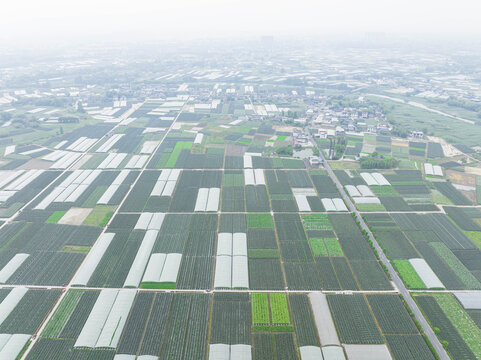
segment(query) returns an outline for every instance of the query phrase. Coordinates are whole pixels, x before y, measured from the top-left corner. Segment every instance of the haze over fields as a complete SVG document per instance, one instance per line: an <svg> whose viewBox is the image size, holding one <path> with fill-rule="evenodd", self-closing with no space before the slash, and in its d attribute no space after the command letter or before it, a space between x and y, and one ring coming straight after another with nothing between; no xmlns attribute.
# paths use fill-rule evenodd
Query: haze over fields
<svg viewBox="0 0 481 360"><path fill-rule="evenodd" d="M359 1L346 0L332 1L302 0L298 1L211 0L201 1L186 0L168 1L142 0L138 1L122 0L87 0L76 3L60 0L21 0L3 2L0 17L0 40L14 44L20 41L31 45L72 41L106 41L119 42L123 40L134 41L168 40L214 38L242 38L262 35L289 36L328 35L336 38L340 35L348 36L368 32L384 32L399 35L409 34L414 39L422 35L429 35L474 37L481 35L481 26L478 15L481 11L481 4L475 0L445 1L428 0L418 1L371 0Z"/></svg>
<svg viewBox="0 0 481 360"><path fill-rule="evenodd" d="M481 359L481 101L480 6L477 2L391 1L178 1L166 4L156 1L69 1L8 1L0 14L0 360L169 360L173 359L244 360L284 359L305 360L418 360Z"/></svg>

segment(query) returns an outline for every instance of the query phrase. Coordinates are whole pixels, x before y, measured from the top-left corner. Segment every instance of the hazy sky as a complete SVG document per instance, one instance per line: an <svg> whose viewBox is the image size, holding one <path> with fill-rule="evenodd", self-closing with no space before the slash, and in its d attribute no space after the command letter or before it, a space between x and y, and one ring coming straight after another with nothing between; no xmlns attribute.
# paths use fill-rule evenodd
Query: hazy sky
<svg viewBox="0 0 481 360"><path fill-rule="evenodd" d="M441 33L445 34L462 33L481 34L481 0L254 0L35 0L2 0L0 10L0 42L28 40L38 43L60 39L103 39L110 37L136 39L140 40L212 37L249 37L257 35L280 35L311 34L380 32L395 33Z"/></svg>

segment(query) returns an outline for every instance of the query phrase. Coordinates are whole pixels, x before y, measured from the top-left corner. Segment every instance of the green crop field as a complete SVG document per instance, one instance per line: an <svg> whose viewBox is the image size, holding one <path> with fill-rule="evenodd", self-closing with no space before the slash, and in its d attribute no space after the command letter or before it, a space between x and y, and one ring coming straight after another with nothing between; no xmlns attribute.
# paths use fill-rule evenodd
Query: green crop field
<svg viewBox="0 0 481 360"><path fill-rule="evenodd" d="M426 289L426 287L408 260L394 260L393 263L398 271L401 277L404 281L406 285L410 289Z"/></svg>

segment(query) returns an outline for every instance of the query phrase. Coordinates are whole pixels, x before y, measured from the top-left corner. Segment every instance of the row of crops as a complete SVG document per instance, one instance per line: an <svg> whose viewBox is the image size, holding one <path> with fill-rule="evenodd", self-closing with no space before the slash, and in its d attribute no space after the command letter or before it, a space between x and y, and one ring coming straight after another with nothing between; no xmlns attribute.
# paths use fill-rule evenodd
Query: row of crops
<svg viewBox="0 0 481 360"><path fill-rule="evenodd" d="M280 290L286 287L295 290L391 290L390 285L368 243L350 214L315 214L277 213L273 216L268 213L214 214L145 213L119 213L112 220L103 235L99 226L74 226L55 223L53 218L45 223L20 221L5 226L0 238L6 244L0 251L0 270L18 266L6 277L0 271L0 281L12 284L61 285L68 283L88 253L86 261L74 284L92 287L109 287L138 286L146 269L157 269L155 278L169 279L167 285L182 289L212 289L218 242L218 233L245 234L244 274L248 275L248 288L260 290ZM467 284L474 281L459 265L453 257L456 252L440 247L432 249L454 264ZM109 215L109 208L98 208L99 219ZM169 270L155 264L153 258L164 261ZM393 237L393 243L399 242L399 237ZM60 212L59 217L67 216ZM175 265L175 270L169 268Z"/></svg>
<svg viewBox="0 0 481 360"><path fill-rule="evenodd" d="M386 214L366 214L365 217L375 236L380 245L391 259L408 287L412 289L443 288L455 290L470 289L481 289L480 249L470 237L476 238L478 226L474 219L479 216L479 212L455 208L446 208L447 214L457 221L459 227L446 215L441 213L425 214L406 213ZM463 232L463 228L472 230ZM474 217L468 217L468 213Z"/></svg>
<svg viewBox="0 0 481 360"><path fill-rule="evenodd" d="M114 346L96 346L102 339L102 334L108 326L109 315L103 329L97 333L89 333L89 337L93 337L92 345L79 346L79 339L84 338L83 329L91 322L92 314L98 310L98 304L103 295L99 290L69 290L40 335L39 339L29 354L27 359L72 358L99 358L113 359L116 354L135 356L149 355L164 359L202 359L225 351L242 353L255 359L262 359L289 354L289 359L297 359L306 352L336 353L343 358L357 346L359 351L386 352L392 359L434 359L398 295L327 295L323 304L313 300L317 295L274 293L217 293L213 295L194 293L137 292L129 308L128 316L122 320L121 334L114 335L117 340ZM401 345L407 342L414 344L417 352L405 353ZM324 328L326 321L332 322L333 333L326 337ZM329 312L318 319L318 313L323 307Z"/></svg>
<svg viewBox="0 0 481 360"><path fill-rule="evenodd" d="M348 174L345 170L336 170L335 174L344 186L348 189L353 186L362 187L368 185L371 193L365 201L361 202L354 198L356 205L359 210L364 212L373 211L394 211L398 212L405 211L439 211L439 209L435 204L438 200L439 196L437 195L442 189L449 188L452 194L449 196L457 196L464 199L464 201L452 199L454 203L467 204L467 199L449 183L445 182L435 182L425 181L421 171L417 170L398 170L384 171L383 174L387 182L385 186L381 186L373 184L367 184L358 171L350 170ZM352 190L350 194L352 197Z"/></svg>

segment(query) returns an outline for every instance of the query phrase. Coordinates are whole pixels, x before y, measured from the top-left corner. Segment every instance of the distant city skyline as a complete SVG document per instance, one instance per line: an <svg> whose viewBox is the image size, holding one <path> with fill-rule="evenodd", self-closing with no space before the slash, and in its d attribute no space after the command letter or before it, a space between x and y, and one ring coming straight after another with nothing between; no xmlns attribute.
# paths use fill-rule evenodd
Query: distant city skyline
<svg viewBox="0 0 481 360"><path fill-rule="evenodd" d="M0 43L29 42L33 44L73 40L146 40L161 40L207 38L247 37L268 35L279 36L342 34L352 35L361 33L380 32L399 34L421 34L451 36L466 34L476 35L481 33L481 24L478 19L481 12L481 3L473 0L445 1L426 0L416 1L369 0L361 1L346 0L330 1L301 0L297 1L209 0L204 1L182 0L171 2L144 0L134 2L125 0L87 0L80 2L56 0L3 2L0 17Z"/></svg>

